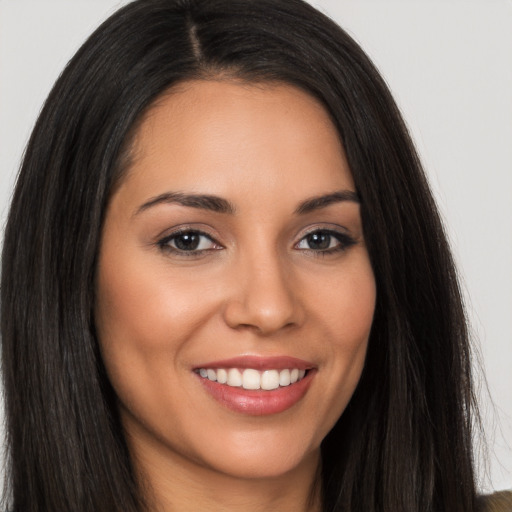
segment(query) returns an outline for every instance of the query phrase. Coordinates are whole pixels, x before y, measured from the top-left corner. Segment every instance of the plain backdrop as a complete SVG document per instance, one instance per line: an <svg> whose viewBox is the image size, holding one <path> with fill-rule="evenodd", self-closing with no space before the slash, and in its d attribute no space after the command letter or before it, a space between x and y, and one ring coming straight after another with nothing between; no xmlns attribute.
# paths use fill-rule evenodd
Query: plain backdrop
<svg viewBox="0 0 512 512"><path fill-rule="evenodd" d="M419 150L446 224L460 270L475 341L485 372L492 401L488 397L482 377L482 405L489 445L489 464L478 463L481 490L512 488L512 28L512 0L374 0L310 0L313 4L332 17L356 39L373 59L388 83L402 111ZM100 21L125 2L117 0L0 0L0 223L3 231L10 196L21 155L39 110L53 83L69 58Z"/></svg>

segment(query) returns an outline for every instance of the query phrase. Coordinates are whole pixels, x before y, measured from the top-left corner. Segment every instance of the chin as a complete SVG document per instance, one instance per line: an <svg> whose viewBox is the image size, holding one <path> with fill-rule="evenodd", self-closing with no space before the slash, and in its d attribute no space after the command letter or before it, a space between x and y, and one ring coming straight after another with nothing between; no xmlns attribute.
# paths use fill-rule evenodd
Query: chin
<svg viewBox="0 0 512 512"><path fill-rule="evenodd" d="M316 467L320 461L319 453L319 449L306 453L283 453L283 449L277 452L261 451L258 453L253 452L249 455L237 453L231 453L226 456L221 464L216 464L215 471L223 473L237 479L257 480L276 479L295 473L300 473L304 471L309 471L312 467Z"/></svg>
<svg viewBox="0 0 512 512"><path fill-rule="evenodd" d="M263 479L276 478L296 472L309 471L318 465L320 457L320 436L313 436L309 433L284 431L276 431L272 428L262 426L253 430L234 433L228 436L216 436L218 441L207 449L198 448L196 453L203 453L203 460L213 469L219 472L239 478L248 479Z"/></svg>

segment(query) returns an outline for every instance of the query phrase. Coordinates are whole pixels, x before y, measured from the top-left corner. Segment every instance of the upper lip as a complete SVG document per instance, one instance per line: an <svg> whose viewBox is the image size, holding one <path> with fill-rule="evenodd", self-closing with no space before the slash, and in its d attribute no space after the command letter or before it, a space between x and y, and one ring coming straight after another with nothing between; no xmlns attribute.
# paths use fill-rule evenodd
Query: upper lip
<svg viewBox="0 0 512 512"><path fill-rule="evenodd" d="M277 370L298 368L300 370L306 370L314 368L314 364L305 360L289 356L262 356L249 355L245 356L240 356L222 360L211 361L195 366L194 369L197 370L203 368L207 369L226 368L254 369L259 370L275 369Z"/></svg>

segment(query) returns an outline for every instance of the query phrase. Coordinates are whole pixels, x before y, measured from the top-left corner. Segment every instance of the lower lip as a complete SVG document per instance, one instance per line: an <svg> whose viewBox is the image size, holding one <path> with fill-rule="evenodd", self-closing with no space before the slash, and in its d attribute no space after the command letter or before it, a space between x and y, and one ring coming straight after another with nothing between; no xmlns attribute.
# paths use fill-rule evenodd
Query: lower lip
<svg viewBox="0 0 512 512"><path fill-rule="evenodd" d="M310 370L301 380L291 385L268 391L260 390L246 390L240 387L233 387L223 384L198 376L207 392L216 400L225 406L232 410L243 414L257 416L277 414L287 410L300 401L306 393L311 383L315 373L314 370Z"/></svg>

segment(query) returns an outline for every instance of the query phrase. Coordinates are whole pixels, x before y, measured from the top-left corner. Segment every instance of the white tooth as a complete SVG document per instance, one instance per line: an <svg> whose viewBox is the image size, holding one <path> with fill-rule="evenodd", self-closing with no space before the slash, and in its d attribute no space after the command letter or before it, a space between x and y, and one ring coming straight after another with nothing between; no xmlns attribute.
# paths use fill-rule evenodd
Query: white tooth
<svg viewBox="0 0 512 512"><path fill-rule="evenodd" d="M296 382L297 382L299 375L299 370L297 369L292 369L290 373L290 381L292 384Z"/></svg>
<svg viewBox="0 0 512 512"><path fill-rule="evenodd" d="M207 370L203 368L202 367L199 371L200 376L204 378L208 377L207 376Z"/></svg>
<svg viewBox="0 0 512 512"><path fill-rule="evenodd" d="M218 369L217 372L217 381L222 384L225 384L227 381L227 373L225 369Z"/></svg>
<svg viewBox="0 0 512 512"><path fill-rule="evenodd" d="M215 370L211 369L208 369L207 372L207 378L211 381L215 381L217 380L217 376Z"/></svg>
<svg viewBox="0 0 512 512"><path fill-rule="evenodd" d="M260 389L260 372L254 369L245 369L243 372L243 379L242 388L249 390L255 390Z"/></svg>
<svg viewBox="0 0 512 512"><path fill-rule="evenodd" d="M300 380L305 376L306 370L299 370L299 375L298 380Z"/></svg>
<svg viewBox="0 0 512 512"><path fill-rule="evenodd" d="M230 368L227 374L227 384L230 386L234 387L238 387L242 386L242 375L241 373L238 369L234 368Z"/></svg>
<svg viewBox="0 0 512 512"><path fill-rule="evenodd" d="M268 390L275 389L279 387L279 372L276 370L268 370L264 371L261 377L261 389Z"/></svg>
<svg viewBox="0 0 512 512"><path fill-rule="evenodd" d="M282 386L286 386L290 385L290 370L286 369L283 369L279 374L279 385Z"/></svg>

